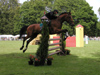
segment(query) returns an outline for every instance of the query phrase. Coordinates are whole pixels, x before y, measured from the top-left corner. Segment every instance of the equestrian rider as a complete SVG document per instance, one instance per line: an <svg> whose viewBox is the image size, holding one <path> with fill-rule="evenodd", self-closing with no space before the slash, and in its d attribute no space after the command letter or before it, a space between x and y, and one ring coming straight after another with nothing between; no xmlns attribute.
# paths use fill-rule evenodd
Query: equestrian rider
<svg viewBox="0 0 100 75"><path fill-rule="evenodd" d="M48 26L50 26L51 19L52 20L57 18L58 10L55 10L50 12L45 14L41 19L42 21L45 20L48 22ZM42 22L40 25L40 26L43 26ZM42 28L43 27L41 27L41 28Z"/></svg>
<svg viewBox="0 0 100 75"><path fill-rule="evenodd" d="M55 11L52 11L48 13L45 14L46 17L50 20L56 19L58 17L56 15L58 14L58 10L53 10Z"/></svg>

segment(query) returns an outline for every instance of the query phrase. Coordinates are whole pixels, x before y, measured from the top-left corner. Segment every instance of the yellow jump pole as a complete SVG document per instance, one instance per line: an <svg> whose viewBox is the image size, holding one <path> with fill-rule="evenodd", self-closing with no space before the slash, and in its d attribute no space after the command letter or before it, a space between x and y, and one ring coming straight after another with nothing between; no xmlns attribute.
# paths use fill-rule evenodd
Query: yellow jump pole
<svg viewBox="0 0 100 75"><path fill-rule="evenodd" d="M79 24L79 25L76 26L76 47L84 47L84 27L83 26Z"/></svg>

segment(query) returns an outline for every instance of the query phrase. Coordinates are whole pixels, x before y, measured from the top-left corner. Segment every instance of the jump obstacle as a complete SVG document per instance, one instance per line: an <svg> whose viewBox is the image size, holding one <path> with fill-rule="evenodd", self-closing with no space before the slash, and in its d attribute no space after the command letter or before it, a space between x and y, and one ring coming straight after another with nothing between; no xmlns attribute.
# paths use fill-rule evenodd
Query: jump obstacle
<svg viewBox="0 0 100 75"><path fill-rule="evenodd" d="M51 55L58 54L59 55L60 54L60 55L65 55L67 51L65 50L65 46L63 42L63 34L62 33L60 34L60 38L55 38L55 39L49 39L49 34L48 33L45 33L45 31L48 31L47 29L49 29L46 27L46 22L43 22L44 25L43 30L44 32L42 33L41 42L39 47L36 53L36 57L35 57L35 60L33 60L31 61L32 58L31 57L29 63L32 62L33 65L33 61L35 66L38 66L38 65L44 65L45 64L45 60L47 62L48 65L51 65L52 64L52 58L48 58L48 56L51 56ZM59 40L59 42L58 43L48 44L48 41L54 41L54 40ZM48 46L54 46L54 45L59 45L60 46L54 47L54 48L50 48L48 49ZM57 51L49 54L48 54L48 51L56 50ZM59 50L56 50L56 49L59 49ZM46 30L44 31L44 30Z"/></svg>
<svg viewBox="0 0 100 75"><path fill-rule="evenodd" d="M55 50L57 51L49 54L47 55L49 56L59 53L65 54L64 53L64 47L63 43L62 32L60 35L60 38L56 38L50 39L48 40L51 41L59 40L59 42L57 43L49 44L49 46L52 46L59 45L59 46L47 49L49 50L47 51L51 51ZM58 51L58 49L59 49L59 50Z"/></svg>

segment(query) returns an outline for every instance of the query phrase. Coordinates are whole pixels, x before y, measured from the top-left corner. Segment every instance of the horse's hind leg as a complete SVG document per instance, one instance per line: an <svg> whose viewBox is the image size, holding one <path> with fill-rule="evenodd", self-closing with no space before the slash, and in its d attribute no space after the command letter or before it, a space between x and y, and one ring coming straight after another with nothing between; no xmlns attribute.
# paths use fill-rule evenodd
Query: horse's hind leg
<svg viewBox="0 0 100 75"><path fill-rule="evenodd" d="M21 48L20 49L21 51L24 47L24 45L26 38L25 40L25 36L23 39L23 43Z"/></svg>
<svg viewBox="0 0 100 75"><path fill-rule="evenodd" d="M27 40L26 47L23 51L23 53L27 50L28 46L28 45L30 42L31 41L38 35L36 34L33 36L29 38L31 39Z"/></svg>
<svg viewBox="0 0 100 75"><path fill-rule="evenodd" d="M21 48L20 49L21 51L24 47L25 40L29 37L24 37L23 39L23 43Z"/></svg>

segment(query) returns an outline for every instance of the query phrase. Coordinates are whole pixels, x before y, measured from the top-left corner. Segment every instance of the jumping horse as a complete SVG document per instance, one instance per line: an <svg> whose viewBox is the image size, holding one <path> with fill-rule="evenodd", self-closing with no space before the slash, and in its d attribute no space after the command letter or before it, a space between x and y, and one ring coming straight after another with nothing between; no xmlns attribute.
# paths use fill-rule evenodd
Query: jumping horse
<svg viewBox="0 0 100 75"><path fill-rule="evenodd" d="M50 21L52 22L49 24L51 24L49 28L49 33L52 34L58 34L63 32L66 33L67 31L67 29L61 29L62 27L62 23L65 21L71 25L72 26L74 26L73 17L72 19L71 12L64 12L60 14L57 18L58 19L54 19ZM24 33L27 32L27 36L23 38L23 43L21 48L20 49L21 51L24 47L25 40L27 40L26 47L23 51L23 53L27 50L28 46L28 45L30 42L31 41L35 38L36 38L39 33L41 33L40 24L33 24L31 25L22 27L20 31L20 37L18 38L21 38ZM30 38L29 39L29 40L26 39Z"/></svg>

